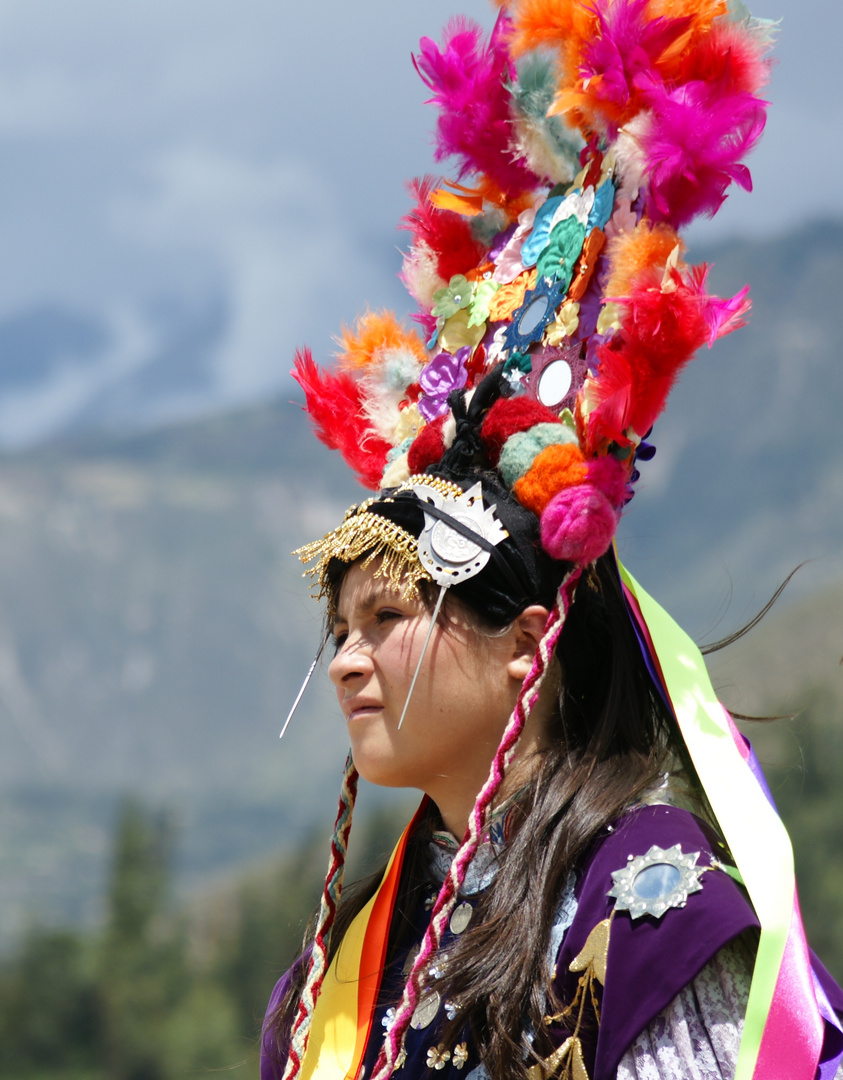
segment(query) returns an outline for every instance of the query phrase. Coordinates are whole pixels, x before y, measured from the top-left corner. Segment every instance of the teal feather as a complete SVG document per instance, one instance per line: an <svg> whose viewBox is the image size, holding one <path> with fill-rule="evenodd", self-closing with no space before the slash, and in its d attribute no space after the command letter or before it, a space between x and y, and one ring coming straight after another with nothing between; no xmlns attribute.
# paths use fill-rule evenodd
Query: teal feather
<svg viewBox="0 0 843 1080"><path fill-rule="evenodd" d="M517 67L517 81L509 86L514 110L529 126L542 135L545 142L553 153L567 162L573 175L579 170L579 154L583 144L581 138L567 127L558 116L547 116L556 94L558 76L553 60L547 55L535 51L522 58Z"/></svg>

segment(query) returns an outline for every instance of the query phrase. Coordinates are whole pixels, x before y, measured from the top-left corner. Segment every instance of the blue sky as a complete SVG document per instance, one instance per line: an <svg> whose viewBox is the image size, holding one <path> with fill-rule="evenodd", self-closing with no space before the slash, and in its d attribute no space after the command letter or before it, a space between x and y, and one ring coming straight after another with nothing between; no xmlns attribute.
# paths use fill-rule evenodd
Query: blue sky
<svg viewBox="0 0 843 1080"><path fill-rule="evenodd" d="M485 2L404 4L391 0L294 4L284 0L0 0L0 320L49 305L94 317L108 328L110 345L94 363L63 365L60 379L30 389L0 405L0 442L26 441L144 368L152 355L164 353L172 326L217 303L225 313L224 326L212 348L210 384L182 387L159 405L162 418L263 396L284 385L292 349L305 340L325 359L339 323L367 305L402 305L394 224L405 207L402 182L432 168L428 131L434 118L409 58L421 34L436 35L449 16L461 11L491 26L493 11ZM807 219L837 213L841 150L829 133L841 129L841 69L834 52L843 34L843 6L827 0L762 0L753 13L783 20L767 135L751 164L757 189L752 197L735 194L716 221L696 229L698 240L785 230Z"/></svg>

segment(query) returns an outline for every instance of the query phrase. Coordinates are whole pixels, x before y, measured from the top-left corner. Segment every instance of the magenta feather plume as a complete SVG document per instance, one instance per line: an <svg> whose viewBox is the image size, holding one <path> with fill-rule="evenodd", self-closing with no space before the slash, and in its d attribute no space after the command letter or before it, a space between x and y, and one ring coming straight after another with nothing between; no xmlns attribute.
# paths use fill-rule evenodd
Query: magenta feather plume
<svg viewBox="0 0 843 1080"><path fill-rule="evenodd" d="M418 72L433 94L430 101L441 110L436 129L436 161L454 155L460 162L460 177L476 172L483 173L495 182L505 194L514 197L536 186L540 181L522 160L511 151L512 127L508 81L515 78L515 70L506 45L507 17L502 13L488 42L480 25L466 18L453 19L446 28L441 49L431 38L421 38L419 55L413 59Z"/></svg>
<svg viewBox="0 0 843 1080"><path fill-rule="evenodd" d="M292 375L305 392L306 408L319 439L330 448L339 450L347 464L356 472L362 485L371 489L379 488L390 445L375 434L363 413L360 387L354 378L347 373L332 374L319 369L308 348L296 352Z"/></svg>
<svg viewBox="0 0 843 1080"><path fill-rule="evenodd" d="M692 288L700 298L702 316L709 330L708 344L710 348L715 341L746 325L746 318L751 308L748 284L733 297L723 298L707 294L706 283L710 268L706 263L690 268L689 280Z"/></svg>
<svg viewBox="0 0 843 1080"><path fill-rule="evenodd" d="M646 127L638 136L649 178L648 214L655 220L663 220L678 229L700 214L713 215L720 207L732 182L747 190L752 188L750 171L741 161L754 147L764 130L767 103L744 91L731 92L719 81L713 84L695 80L669 92L661 83L653 83L646 94L651 113Z"/></svg>
<svg viewBox="0 0 843 1080"><path fill-rule="evenodd" d="M692 17L673 18L659 17L652 19L648 16L649 0L616 0L604 10L597 9L600 32L587 46L580 75L588 81L588 92L595 102L602 105L613 132L641 106L637 102L639 88L660 80L657 67L658 58L688 29Z"/></svg>

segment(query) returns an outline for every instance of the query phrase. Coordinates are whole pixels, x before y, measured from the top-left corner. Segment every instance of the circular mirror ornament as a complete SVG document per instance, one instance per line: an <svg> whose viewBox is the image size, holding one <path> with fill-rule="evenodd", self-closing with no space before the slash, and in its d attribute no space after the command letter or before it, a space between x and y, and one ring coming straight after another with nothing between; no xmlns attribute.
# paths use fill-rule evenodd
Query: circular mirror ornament
<svg viewBox="0 0 843 1080"><path fill-rule="evenodd" d="M689 895L702 890L700 877L709 867L697 867L700 852L683 854L680 843L668 849L653 845L644 856L629 856L627 866L620 870L612 872L613 884L607 895L616 899L615 910L628 910L633 920L645 914L659 918L669 909L685 906Z"/></svg>
<svg viewBox="0 0 843 1080"><path fill-rule="evenodd" d="M588 371L587 361L582 357L582 344L578 342L558 347L550 346L538 349L531 355L532 369L526 380L526 388L529 396L558 413L565 408L573 409L577 394L584 382Z"/></svg>
<svg viewBox="0 0 843 1080"><path fill-rule="evenodd" d="M507 350L523 352L532 343L540 339L546 326L554 317L557 309L565 299L567 291L564 281L540 279L534 289L527 291L521 307L514 312L504 339L504 345Z"/></svg>

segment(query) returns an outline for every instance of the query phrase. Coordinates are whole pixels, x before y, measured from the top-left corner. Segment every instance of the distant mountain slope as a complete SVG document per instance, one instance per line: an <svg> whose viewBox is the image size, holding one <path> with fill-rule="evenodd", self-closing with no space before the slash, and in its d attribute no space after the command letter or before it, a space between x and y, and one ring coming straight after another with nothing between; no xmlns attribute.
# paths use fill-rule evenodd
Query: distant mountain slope
<svg viewBox="0 0 843 1080"><path fill-rule="evenodd" d="M365 496L337 459L314 439L301 411L284 400L253 409L119 438L91 430L0 461L0 940L31 915L93 917L114 799L126 788L178 803L185 827L181 866L183 883L287 843L312 821L329 816L346 737L324 675L309 692L287 738L279 746L277 732L319 641L319 615L290 550L334 525L349 502ZM843 452L838 436L843 370L838 358L836 292L843 275L843 226L830 224L782 238L713 251L715 286L724 294L752 281L755 310L750 326L699 357L688 369L653 437L660 452L642 471L640 488L621 526L619 549L632 570L697 636L719 637L750 614L798 561L815 557L768 620L769 627L787 623L779 656L767 645L739 671L717 668L726 684L766 663L768 696L741 711L793 708L822 648L837 642L831 584L843 578ZM790 605L822 586L823 619ZM732 579L736 590L725 620L715 626ZM829 659L819 680L838 677ZM81 343L90 329L77 326L72 340ZM812 627L829 626L814 640Z"/></svg>

